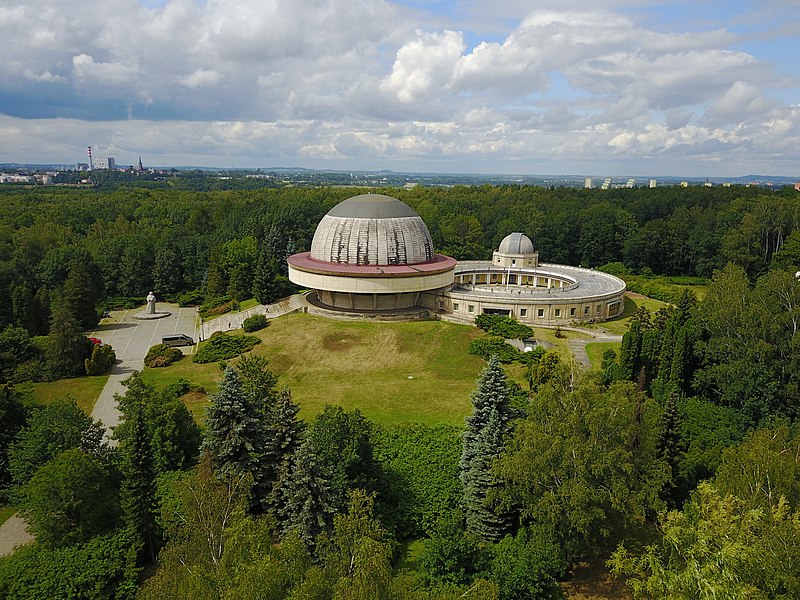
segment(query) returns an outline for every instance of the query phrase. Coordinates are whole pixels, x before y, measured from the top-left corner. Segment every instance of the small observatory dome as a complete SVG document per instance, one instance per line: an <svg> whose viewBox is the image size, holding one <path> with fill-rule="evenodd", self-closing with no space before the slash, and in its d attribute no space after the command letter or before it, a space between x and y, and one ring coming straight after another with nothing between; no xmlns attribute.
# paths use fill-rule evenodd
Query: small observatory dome
<svg viewBox="0 0 800 600"><path fill-rule="evenodd" d="M410 265L430 262L434 259L433 244L429 232L422 218L410 207L400 200L381 194L363 194L344 200L331 209L320 221L312 241L310 256L315 260L354 265Z"/></svg>
<svg viewBox="0 0 800 600"><path fill-rule="evenodd" d="M502 254L527 255L535 252L533 244L529 237L522 233L516 232L508 235L502 240L499 246L498 252Z"/></svg>

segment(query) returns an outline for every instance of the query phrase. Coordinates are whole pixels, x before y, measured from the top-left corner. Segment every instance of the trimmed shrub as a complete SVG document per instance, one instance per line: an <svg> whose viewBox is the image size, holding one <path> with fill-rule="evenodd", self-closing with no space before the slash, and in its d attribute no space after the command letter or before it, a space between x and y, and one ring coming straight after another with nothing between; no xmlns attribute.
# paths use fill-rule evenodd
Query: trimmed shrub
<svg viewBox="0 0 800 600"><path fill-rule="evenodd" d="M468 353L479 356L488 361L492 355L497 355L500 362L507 364L520 359L522 353L499 337L484 337L473 340L468 347Z"/></svg>
<svg viewBox="0 0 800 600"><path fill-rule="evenodd" d="M152 367L164 367L175 362L183 357L182 352L176 348L167 346L164 344L157 344L150 348L144 360L145 366Z"/></svg>
<svg viewBox="0 0 800 600"><path fill-rule="evenodd" d="M193 358L193 363L207 363L227 360L238 356L249 351L262 341L257 336L235 335L229 335L221 332L217 332L204 344Z"/></svg>
<svg viewBox="0 0 800 600"><path fill-rule="evenodd" d="M244 320L242 325L242 329L246 332L251 333L267 327L268 321L265 315L261 314L256 314Z"/></svg>
<svg viewBox="0 0 800 600"><path fill-rule="evenodd" d="M533 330L529 326L522 324L510 317L502 315L498 315L480 314L475 319L475 323L479 328L484 330L491 335L501 337L505 339L525 339L533 336Z"/></svg>
<svg viewBox="0 0 800 600"><path fill-rule="evenodd" d="M105 373L110 370L116 360L115 352L110 344L95 344L92 350L91 357L85 360L85 368L87 375L97 375Z"/></svg>

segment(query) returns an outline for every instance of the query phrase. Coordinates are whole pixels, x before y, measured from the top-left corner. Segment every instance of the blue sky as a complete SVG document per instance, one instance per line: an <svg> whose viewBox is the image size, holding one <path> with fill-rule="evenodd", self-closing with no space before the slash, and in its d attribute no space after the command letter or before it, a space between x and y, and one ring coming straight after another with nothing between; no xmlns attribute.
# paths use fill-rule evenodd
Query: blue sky
<svg viewBox="0 0 800 600"><path fill-rule="evenodd" d="M0 37L5 41L0 63L0 162L72 163L85 160L86 145L92 145L96 156L112 155L122 164L175 165L262 167L276 166L411 171L536 174L733 176L754 173L800 177L800 4L795 0L661 2L657 0L446 0L432 2L368 0L73 0L68 11L56 0L5 0L0 7Z"/></svg>

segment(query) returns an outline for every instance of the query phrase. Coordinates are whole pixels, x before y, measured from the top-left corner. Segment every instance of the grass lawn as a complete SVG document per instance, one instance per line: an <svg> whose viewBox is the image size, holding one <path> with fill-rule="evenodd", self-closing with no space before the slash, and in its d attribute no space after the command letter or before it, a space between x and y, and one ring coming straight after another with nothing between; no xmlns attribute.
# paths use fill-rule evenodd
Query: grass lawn
<svg viewBox="0 0 800 600"><path fill-rule="evenodd" d="M36 404L47 405L57 398L68 395L75 399L78 406L87 414L91 414L94 405L108 379L108 375L63 379L51 382L22 384L18 386L21 391L30 393L31 400Z"/></svg>
<svg viewBox="0 0 800 600"><path fill-rule="evenodd" d="M192 384L201 385L209 395L217 391L221 373L218 363L197 364L193 363L191 355L185 355L182 359L167 367L154 368L145 367L142 374L143 380L159 389L184 379Z"/></svg>
<svg viewBox="0 0 800 600"><path fill-rule="evenodd" d="M602 366L602 357L605 350L610 349L614 350L619 357L621 343L611 342L598 342L586 344L585 349L590 362L589 372L595 372L600 371Z"/></svg>
<svg viewBox="0 0 800 600"><path fill-rule="evenodd" d="M357 407L368 419L385 424L416 422L432 425L442 423L461 425L471 409L469 398L485 361L467 353L469 342L482 334L474 327L438 321L388 323L337 321L300 313L296 313L271 320L268 327L256 333L263 341L251 353L266 355L281 385L287 385L301 409L300 416L308 420L320 412L326 404L338 404L349 410ZM144 370L144 379L158 387L183 379L204 386L209 393L216 391L221 374L217 364L195 365L187 357L169 367ZM196 418L200 417L207 402L201 395L184 398Z"/></svg>
<svg viewBox="0 0 800 600"><path fill-rule="evenodd" d="M347 409L358 408L369 419L382 423L420 422L430 425L441 423L460 424L471 409L469 397L485 361L467 353L469 342L482 334L477 328L438 321L382 323L338 321L297 313L273 320L269 327L256 333L264 341L252 351L267 357L281 384L290 388L304 418L309 418L321 411L325 404L338 404Z"/></svg>
<svg viewBox="0 0 800 600"><path fill-rule="evenodd" d="M637 294L631 296L630 292L626 292L624 310L622 314L614 319L599 324L598 326L614 334L623 335L628 331L628 323L633 315L640 306L645 306L651 313L655 313L658 309L667 305L666 303L653 299L641 296Z"/></svg>

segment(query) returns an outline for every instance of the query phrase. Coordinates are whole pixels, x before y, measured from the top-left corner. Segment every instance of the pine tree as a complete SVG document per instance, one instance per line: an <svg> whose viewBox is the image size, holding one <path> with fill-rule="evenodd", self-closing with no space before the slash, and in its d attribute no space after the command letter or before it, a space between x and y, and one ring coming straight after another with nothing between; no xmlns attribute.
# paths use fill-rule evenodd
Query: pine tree
<svg viewBox="0 0 800 600"><path fill-rule="evenodd" d="M265 421L257 411L245 392L240 377L234 369L226 367L218 392L212 396L206 419L206 433L203 447L208 450L214 460L215 470L221 474L241 474L257 472L260 466L260 454L266 446L266 434Z"/></svg>
<svg viewBox="0 0 800 600"><path fill-rule="evenodd" d="M462 440L463 444L460 465L460 478L462 483L465 513L468 531L488 541L497 541L510 529L510 515L498 514L487 502L487 496L490 490L498 485L491 471L493 461L501 454L511 430L512 410L510 406L511 396L505 374L497 357L493 355L478 380L477 390L472 394L473 414L466 419L466 428Z"/></svg>
<svg viewBox="0 0 800 600"><path fill-rule="evenodd" d="M278 299L277 295L278 291L276 284L276 278L279 274L277 263L274 257L270 255L262 248L259 254L251 289L253 296L262 304L268 304L273 302Z"/></svg>
<svg viewBox="0 0 800 600"><path fill-rule="evenodd" d="M144 415L143 407L135 404L130 414L126 415L129 431L129 435L121 446L123 479L120 494L122 508L125 523L141 545L141 555L154 564L158 543L158 536L155 516L157 505L155 497L156 481L150 437Z"/></svg>
<svg viewBox="0 0 800 600"><path fill-rule="evenodd" d="M276 483L271 500L272 513L276 518L284 538L293 530L309 549L314 549L318 534L330 529L335 511L329 483L323 472L310 439L306 439L294 454L289 468Z"/></svg>
<svg viewBox="0 0 800 600"><path fill-rule="evenodd" d="M52 315L46 350L46 360L49 372L54 378L60 378L76 376L84 374L84 361L89 353L90 345L86 337L82 334L80 325L68 304L62 300L55 304Z"/></svg>
<svg viewBox="0 0 800 600"><path fill-rule="evenodd" d="M102 297L102 283L96 275L99 271L94 263L87 259L76 257L70 264L68 275L63 287L63 301L67 303L83 329L89 329L95 326L99 321L97 307Z"/></svg>

